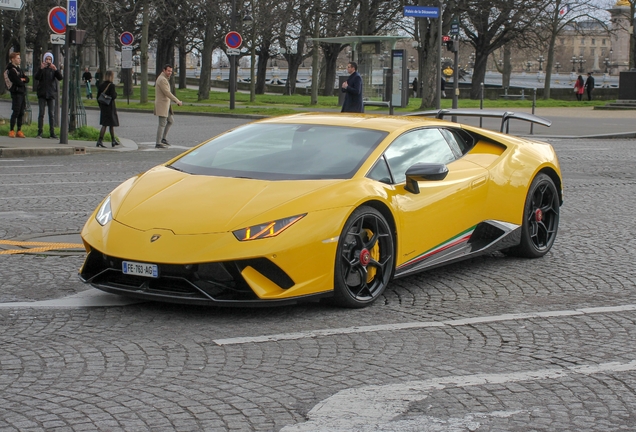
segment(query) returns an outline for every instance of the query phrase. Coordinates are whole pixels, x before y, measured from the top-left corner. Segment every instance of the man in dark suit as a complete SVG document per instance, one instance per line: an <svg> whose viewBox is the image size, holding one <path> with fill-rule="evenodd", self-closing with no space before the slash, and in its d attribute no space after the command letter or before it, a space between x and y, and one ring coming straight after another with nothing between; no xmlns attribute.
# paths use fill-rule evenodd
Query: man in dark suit
<svg viewBox="0 0 636 432"><path fill-rule="evenodd" d="M588 72L588 76L586 81L585 83L585 87L587 94L588 98L588 102L592 100L592 93L594 89L595 85L595 80L591 72Z"/></svg>
<svg viewBox="0 0 636 432"><path fill-rule="evenodd" d="M347 66L347 70L350 75L347 80L342 85L341 91L345 93L345 97L341 112L364 113L362 91L362 79L357 70L358 67L356 62L350 62Z"/></svg>

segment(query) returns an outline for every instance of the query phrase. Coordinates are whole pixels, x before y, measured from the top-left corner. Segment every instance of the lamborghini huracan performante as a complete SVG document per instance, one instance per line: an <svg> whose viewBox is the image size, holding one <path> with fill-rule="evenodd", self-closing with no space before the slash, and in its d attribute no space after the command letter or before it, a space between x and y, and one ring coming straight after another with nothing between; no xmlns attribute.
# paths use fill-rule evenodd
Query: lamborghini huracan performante
<svg viewBox="0 0 636 432"><path fill-rule="evenodd" d="M267 305L305 301L325 297L344 307L365 307L381 297L391 279L498 250L511 255L533 258L543 257L555 243L562 200L562 179L557 156L549 144L447 121L416 116L310 113L267 119L244 125L214 138L165 163L122 183L103 200L84 226L81 235L88 254L79 276L85 282L107 292L144 299L189 304L244 305ZM524 114L502 113L503 124L514 118L548 124L544 119Z"/></svg>

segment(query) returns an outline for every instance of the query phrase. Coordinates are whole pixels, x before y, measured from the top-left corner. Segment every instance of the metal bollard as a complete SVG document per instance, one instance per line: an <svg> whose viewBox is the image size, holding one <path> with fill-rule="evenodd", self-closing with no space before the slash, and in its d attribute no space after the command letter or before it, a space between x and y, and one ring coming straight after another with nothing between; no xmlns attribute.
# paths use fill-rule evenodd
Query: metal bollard
<svg viewBox="0 0 636 432"><path fill-rule="evenodd" d="M532 111L531 111L533 115L535 114L536 102L537 88L534 88L533 91L532 107ZM534 125L531 121L530 126L530 135L533 135L533 125Z"/></svg>
<svg viewBox="0 0 636 432"><path fill-rule="evenodd" d="M480 83L480 110L483 110L484 98L484 82ZM480 122L479 126L481 129L483 121L483 117L480 117Z"/></svg>

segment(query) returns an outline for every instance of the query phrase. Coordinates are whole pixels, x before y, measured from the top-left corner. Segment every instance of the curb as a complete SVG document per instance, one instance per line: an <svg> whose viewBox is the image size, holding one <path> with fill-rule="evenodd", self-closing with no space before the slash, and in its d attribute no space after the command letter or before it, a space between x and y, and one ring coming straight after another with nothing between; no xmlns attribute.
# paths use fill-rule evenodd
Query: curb
<svg viewBox="0 0 636 432"><path fill-rule="evenodd" d="M69 144L55 144L49 147L38 146L26 147L0 147L0 158L15 158L35 156L60 156L81 155L110 152L119 152L136 151L139 147L135 141L125 138L120 137L119 140L122 145L115 148L108 147L102 149L90 145L85 141L80 141L74 144L72 140Z"/></svg>
<svg viewBox="0 0 636 432"><path fill-rule="evenodd" d="M77 154L86 154L85 147L80 147L70 146L67 148L58 147L54 148L0 148L0 158L8 158L25 157L47 155L52 155L65 156Z"/></svg>

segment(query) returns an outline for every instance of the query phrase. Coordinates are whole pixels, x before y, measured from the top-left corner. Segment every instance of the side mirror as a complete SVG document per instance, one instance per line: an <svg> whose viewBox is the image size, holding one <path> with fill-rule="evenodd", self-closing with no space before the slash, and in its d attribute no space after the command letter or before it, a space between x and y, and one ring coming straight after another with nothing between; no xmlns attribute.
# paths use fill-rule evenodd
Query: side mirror
<svg viewBox="0 0 636 432"><path fill-rule="evenodd" d="M435 181L443 180L448 175L448 169L445 164L429 163L417 163L409 168L406 172L406 184L405 189L410 192L418 195L420 191L419 188L418 181L426 180Z"/></svg>

